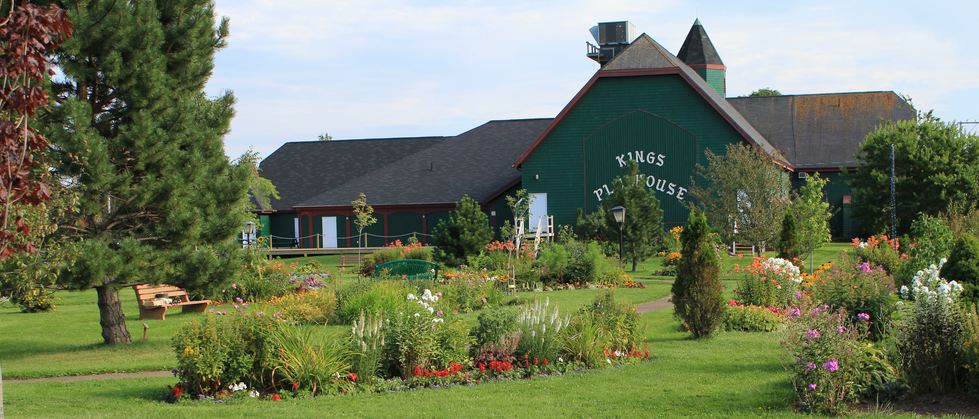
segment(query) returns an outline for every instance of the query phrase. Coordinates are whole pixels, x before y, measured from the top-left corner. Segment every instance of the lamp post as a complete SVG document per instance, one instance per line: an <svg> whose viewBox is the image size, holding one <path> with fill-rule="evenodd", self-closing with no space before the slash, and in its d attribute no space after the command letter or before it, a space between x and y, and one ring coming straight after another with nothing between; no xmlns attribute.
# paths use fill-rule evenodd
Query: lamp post
<svg viewBox="0 0 979 419"><path fill-rule="evenodd" d="M615 220L618 223L620 232L620 242L619 251L620 267L624 266L623 255L623 227L625 219L625 213L626 209L622 205L616 206L611 209Z"/></svg>

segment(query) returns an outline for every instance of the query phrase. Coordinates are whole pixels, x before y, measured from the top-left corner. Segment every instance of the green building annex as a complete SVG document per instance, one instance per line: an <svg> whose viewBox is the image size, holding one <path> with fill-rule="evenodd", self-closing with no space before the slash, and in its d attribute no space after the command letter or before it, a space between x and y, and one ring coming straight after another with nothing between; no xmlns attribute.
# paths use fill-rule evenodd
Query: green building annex
<svg viewBox="0 0 979 419"><path fill-rule="evenodd" d="M574 223L578 208L591 212L609 195L612 181L629 161L637 161L647 187L655 190L663 208L666 227L684 224L691 196L689 190L696 164L706 165L705 149L722 155L728 143L747 142L765 151L799 185L811 173L818 172L831 180L825 192L836 213L830 224L835 237L848 238L860 231L850 212L851 197L840 172L857 167L856 153L861 140L883 121L914 118L914 109L892 91L725 98L725 66L698 20L675 56L645 33L636 37L628 22L603 23L592 30L599 45L589 45L588 55L602 66L554 119L493 120L456 136L296 142L286 143L260 163L262 174L276 185L282 197L260 212L263 236L271 236L275 247L357 247L351 202L365 192L379 222L367 229L369 246L378 246L414 235L424 242L435 226L464 194L480 202L496 229L512 217L503 197L522 187L533 195L529 226L530 231Z"/></svg>

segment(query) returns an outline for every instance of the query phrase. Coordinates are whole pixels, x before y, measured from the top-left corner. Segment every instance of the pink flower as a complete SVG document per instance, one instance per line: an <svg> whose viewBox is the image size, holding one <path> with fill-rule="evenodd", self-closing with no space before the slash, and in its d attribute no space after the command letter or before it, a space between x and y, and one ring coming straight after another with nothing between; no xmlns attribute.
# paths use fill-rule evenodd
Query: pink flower
<svg viewBox="0 0 979 419"><path fill-rule="evenodd" d="M808 384L807 387L809 391L814 391L817 387L818 386L814 383L810 383L812 384Z"/></svg>
<svg viewBox="0 0 979 419"><path fill-rule="evenodd" d="M801 298L802 296L802 292L800 291L795 291L794 294L795 298Z"/></svg>
<svg viewBox="0 0 979 419"><path fill-rule="evenodd" d="M810 362L806 363L805 372L809 372L816 368L816 366L814 363Z"/></svg>
<svg viewBox="0 0 979 419"><path fill-rule="evenodd" d="M858 319L862 321L870 321L871 317L868 313L859 313L857 316Z"/></svg>
<svg viewBox="0 0 979 419"><path fill-rule="evenodd" d="M847 331L846 329L843 325L839 325L838 327L837 325L837 332L841 334L847 333L845 332Z"/></svg>
<svg viewBox="0 0 979 419"><path fill-rule="evenodd" d="M830 372L834 372L838 370L839 369L839 365L837 360L832 358L828 359L823 365L823 368Z"/></svg>
<svg viewBox="0 0 979 419"><path fill-rule="evenodd" d="M438 310L436 314L439 316L441 316L445 313L441 310Z"/></svg>
<svg viewBox="0 0 979 419"><path fill-rule="evenodd" d="M810 329L805 331L807 338L812 339L816 339L820 337L820 334L818 330L814 329Z"/></svg>
<svg viewBox="0 0 979 419"><path fill-rule="evenodd" d="M797 317L801 315L801 312L799 308L793 308L790 312L790 316L793 317Z"/></svg>

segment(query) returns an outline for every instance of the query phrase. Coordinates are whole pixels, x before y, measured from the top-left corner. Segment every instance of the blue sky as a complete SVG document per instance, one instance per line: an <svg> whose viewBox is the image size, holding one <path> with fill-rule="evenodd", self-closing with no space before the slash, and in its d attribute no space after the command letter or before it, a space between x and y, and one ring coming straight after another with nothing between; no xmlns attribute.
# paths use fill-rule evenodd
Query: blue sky
<svg viewBox="0 0 979 419"><path fill-rule="evenodd" d="M265 157L286 141L312 140L326 131L336 139L459 134L491 119L554 117L597 70L597 64L585 57L585 41L593 41L587 29L600 21L628 20L676 54L694 19L699 17L728 68L728 96L743 96L760 87L771 87L788 94L889 90L910 96L919 109L934 109L938 117L950 120L979 120L979 50L978 2L960 1L689 1L475 1L457 2L413 1L217 0L218 13L231 19L230 45L217 54L214 74L206 89L212 94L231 89L237 97L236 114L224 148L234 158L251 147Z"/></svg>

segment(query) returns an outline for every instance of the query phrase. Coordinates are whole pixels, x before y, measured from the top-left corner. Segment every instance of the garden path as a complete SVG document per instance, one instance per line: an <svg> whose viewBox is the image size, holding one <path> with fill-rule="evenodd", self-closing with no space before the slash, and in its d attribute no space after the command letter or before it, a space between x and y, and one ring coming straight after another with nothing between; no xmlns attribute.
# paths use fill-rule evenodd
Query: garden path
<svg viewBox="0 0 979 419"><path fill-rule="evenodd" d="M657 310L669 308L673 306L671 296L667 296L656 300L638 304L636 307L636 311L641 314L646 313Z"/></svg>

